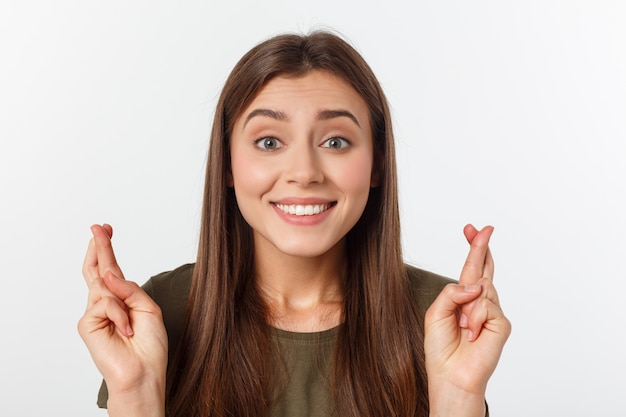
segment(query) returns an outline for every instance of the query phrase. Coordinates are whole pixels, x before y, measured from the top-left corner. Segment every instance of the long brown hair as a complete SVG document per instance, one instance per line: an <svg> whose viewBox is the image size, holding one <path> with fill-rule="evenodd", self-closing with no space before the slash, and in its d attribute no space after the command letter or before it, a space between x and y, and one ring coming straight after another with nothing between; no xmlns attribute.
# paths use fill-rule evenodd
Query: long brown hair
<svg viewBox="0 0 626 417"><path fill-rule="evenodd" d="M242 57L229 75L218 101L211 136L199 246L183 335L168 371L167 410L170 417L209 416L267 416L275 394L272 390L272 336L267 321L267 310L255 286L254 258L252 232L239 211L233 191L228 185L230 162L229 141L234 123L264 85L277 75L300 77L312 70L326 71L344 80L361 95L369 107L374 145L375 171L379 177L378 187L372 188L362 217L346 237L347 274L342 285L344 297L344 322L339 331L331 384L336 414L340 416L428 416L427 380L424 363L422 319L411 300L400 244L400 232L394 143L388 104L379 83L364 59L344 40L329 32L314 32L307 35L280 35L259 44Z"/></svg>

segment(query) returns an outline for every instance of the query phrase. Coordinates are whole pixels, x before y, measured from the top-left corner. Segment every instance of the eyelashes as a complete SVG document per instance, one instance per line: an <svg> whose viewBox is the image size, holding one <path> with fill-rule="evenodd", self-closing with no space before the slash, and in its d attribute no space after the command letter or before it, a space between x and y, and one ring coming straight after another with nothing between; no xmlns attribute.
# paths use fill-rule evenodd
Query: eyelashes
<svg viewBox="0 0 626 417"><path fill-rule="evenodd" d="M256 140L255 145L262 150L267 151L272 151L284 147L283 143L276 138L272 137L265 137Z"/></svg>
<svg viewBox="0 0 626 417"><path fill-rule="evenodd" d="M340 150L346 148L350 146L350 142L346 139L341 137L332 137L323 142L322 147Z"/></svg>
<svg viewBox="0 0 626 417"><path fill-rule="evenodd" d="M284 147L285 145L278 139L274 137L269 136L267 137L260 138L254 141L255 146L260 149L264 151L273 151ZM338 136L334 136L330 138L325 140L319 147L326 148L336 150L345 150L351 145L350 141L342 137Z"/></svg>

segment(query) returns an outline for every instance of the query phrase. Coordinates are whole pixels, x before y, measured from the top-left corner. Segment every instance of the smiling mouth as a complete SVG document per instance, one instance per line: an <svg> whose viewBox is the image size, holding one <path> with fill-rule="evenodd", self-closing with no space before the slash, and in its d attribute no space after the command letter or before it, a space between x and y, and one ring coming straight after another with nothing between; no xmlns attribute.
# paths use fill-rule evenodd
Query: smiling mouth
<svg viewBox="0 0 626 417"><path fill-rule="evenodd" d="M274 203L275 208L276 207L284 213L299 216L309 216L316 215L322 213L330 208L336 204L335 202L331 203L321 204L301 205L293 204L290 205L286 204Z"/></svg>

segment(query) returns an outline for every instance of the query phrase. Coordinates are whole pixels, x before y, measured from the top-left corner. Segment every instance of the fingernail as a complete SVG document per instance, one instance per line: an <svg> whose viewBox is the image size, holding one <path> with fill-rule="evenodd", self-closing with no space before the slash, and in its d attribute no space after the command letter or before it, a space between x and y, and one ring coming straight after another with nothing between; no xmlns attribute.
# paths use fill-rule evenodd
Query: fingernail
<svg viewBox="0 0 626 417"><path fill-rule="evenodd" d="M133 331L130 325L129 324L126 328L126 335L129 337L133 335Z"/></svg>
<svg viewBox="0 0 626 417"><path fill-rule="evenodd" d="M468 318L466 314L462 313L460 317L459 324L460 327L463 328L467 327L468 322Z"/></svg>
<svg viewBox="0 0 626 417"><path fill-rule="evenodd" d="M472 340L473 338L473 332L472 330L468 330L467 337L468 340Z"/></svg>
<svg viewBox="0 0 626 417"><path fill-rule="evenodd" d="M470 285L466 285L464 288L465 292L475 292L480 289L480 285L474 284Z"/></svg>

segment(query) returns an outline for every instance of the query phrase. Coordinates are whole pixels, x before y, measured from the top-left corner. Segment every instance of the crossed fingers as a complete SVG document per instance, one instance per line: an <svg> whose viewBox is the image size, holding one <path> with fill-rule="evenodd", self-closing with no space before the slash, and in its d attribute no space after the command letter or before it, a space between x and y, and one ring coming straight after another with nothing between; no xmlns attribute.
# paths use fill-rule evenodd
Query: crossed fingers
<svg viewBox="0 0 626 417"><path fill-rule="evenodd" d="M103 225L92 225L91 229L93 236L89 243L82 270L85 280L88 286L97 278L103 278L106 273L110 271L119 278L125 278L118 264L112 247L111 238L113 234L113 229L109 224Z"/></svg>
<svg viewBox="0 0 626 417"><path fill-rule="evenodd" d="M482 318L472 313L476 307L478 303L482 304L481 311L485 310L486 304L495 304L499 309L499 300L494 285L493 287L494 265L493 259L489 246L489 240L493 232L493 227L487 226L480 230L471 225L467 225L464 229L464 233L470 246L470 250L463 267L459 281L460 286L472 287L480 286L481 293L480 297L466 304L462 305L460 310L459 325L463 328L471 328L479 330L486 318ZM477 331L470 330L467 335L468 339L473 340L478 336Z"/></svg>
<svg viewBox="0 0 626 417"><path fill-rule="evenodd" d="M494 264L489 245L489 241L494 229L492 226L486 226L480 231L471 225L466 225L464 229L464 233L470 246L470 250L462 270L459 281L459 285L468 285L477 284L480 279L485 278L492 281L494 272Z"/></svg>

